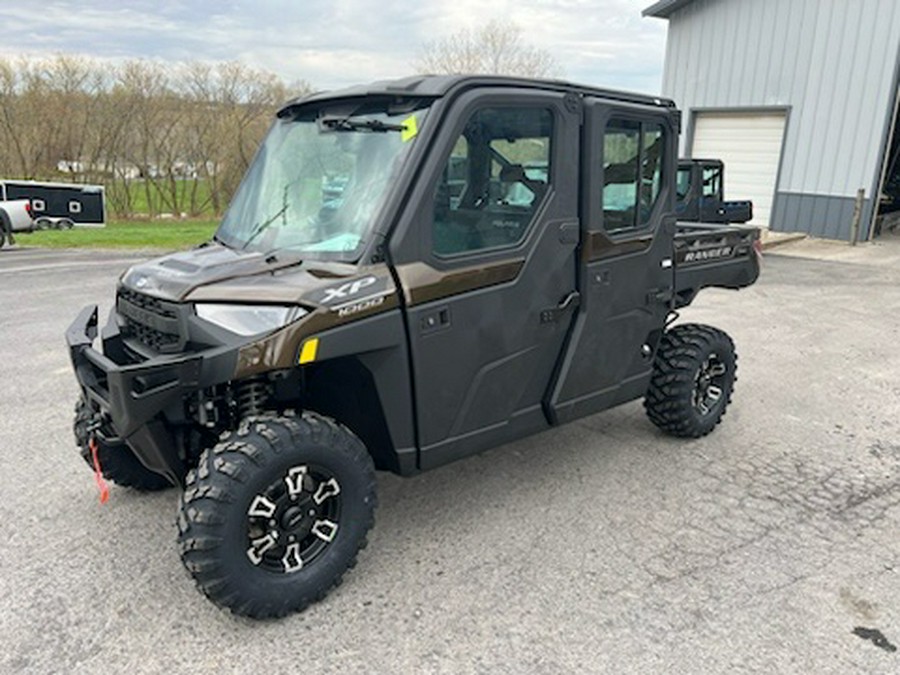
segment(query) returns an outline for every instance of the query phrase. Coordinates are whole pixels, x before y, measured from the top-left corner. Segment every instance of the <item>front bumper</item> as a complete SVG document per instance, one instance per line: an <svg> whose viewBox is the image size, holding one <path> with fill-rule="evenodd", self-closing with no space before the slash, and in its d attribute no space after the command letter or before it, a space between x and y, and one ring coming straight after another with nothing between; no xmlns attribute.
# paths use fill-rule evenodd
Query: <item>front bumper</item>
<svg viewBox="0 0 900 675"><path fill-rule="evenodd" d="M187 467L183 448L172 432L173 422L184 421L186 398L200 390L229 381L233 378L238 350L235 346L219 347L182 355L162 355L137 363L119 363L110 356L124 353L117 324L113 316L102 331L102 352L95 350L92 345L98 334L98 310L96 305L89 305L82 310L66 332L66 339L76 376L86 404L103 422L98 432L107 443L125 442L148 469L164 475L177 484L183 484Z"/></svg>

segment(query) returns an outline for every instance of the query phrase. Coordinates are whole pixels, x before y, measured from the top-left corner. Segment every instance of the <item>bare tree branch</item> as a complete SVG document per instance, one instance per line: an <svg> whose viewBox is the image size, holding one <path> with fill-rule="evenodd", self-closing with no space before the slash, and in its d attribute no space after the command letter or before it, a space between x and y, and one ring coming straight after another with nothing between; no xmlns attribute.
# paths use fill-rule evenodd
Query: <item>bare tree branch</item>
<svg viewBox="0 0 900 675"><path fill-rule="evenodd" d="M419 72L435 74L499 74L541 78L553 78L562 76L562 68L551 53L523 42L521 29L515 24L499 20L493 20L477 30L466 29L423 45L415 66Z"/></svg>
<svg viewBox="0 0 900 675"><path fill-rule="evenodd" d="M105 184L109 211L118 216L173 214L218 215L224 210L265 132L277 107L290 97L311 91L303 80L288 87L274 75L234 63L211 65L196 62L170 65L135 60L110 67L82 56L61 55L49 58L0 59L0 174L4 177L96 182Z"/></svg>

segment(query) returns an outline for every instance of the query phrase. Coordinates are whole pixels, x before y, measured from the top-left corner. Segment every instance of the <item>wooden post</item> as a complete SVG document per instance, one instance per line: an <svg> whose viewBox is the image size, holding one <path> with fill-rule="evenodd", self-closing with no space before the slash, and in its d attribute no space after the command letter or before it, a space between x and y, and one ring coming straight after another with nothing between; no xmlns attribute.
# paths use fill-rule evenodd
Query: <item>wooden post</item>
<svg viewBox="0 0 900 675"><path fill-rule="evenodd" d="M857 245L859 236L859 229L865 197L865 188L860 188L857 193L850 235L850 244L853 246Z"/></svg>

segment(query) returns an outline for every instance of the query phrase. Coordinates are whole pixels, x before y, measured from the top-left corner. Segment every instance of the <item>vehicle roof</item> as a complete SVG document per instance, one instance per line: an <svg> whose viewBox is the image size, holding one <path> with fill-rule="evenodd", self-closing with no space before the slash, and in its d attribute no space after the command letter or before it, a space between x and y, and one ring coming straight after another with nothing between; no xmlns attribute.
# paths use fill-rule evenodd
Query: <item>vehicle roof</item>
<svg viewBox="0 0 900 675"><path fill-rule="evenodd" d="M678 162L679 166L685 166L695 164L712 164L723 165L723 161L719 159L705 158L679 158Z"/></svg>
<svg viewBox="0 0 900 675"><path fill-rule="evenodd" d="M490 75L417 75L399 79L378 81L331 91L318 92L291 100L283 106L282 111L298 105L338 99L359 98L370 96L388 96L438 98L465 89L479 87L512 87L545 91L568 92L589 96L595 96L623 102L629 102L675 109L674 102L666 98L606 89L559 80L549 80Z"/></svg>

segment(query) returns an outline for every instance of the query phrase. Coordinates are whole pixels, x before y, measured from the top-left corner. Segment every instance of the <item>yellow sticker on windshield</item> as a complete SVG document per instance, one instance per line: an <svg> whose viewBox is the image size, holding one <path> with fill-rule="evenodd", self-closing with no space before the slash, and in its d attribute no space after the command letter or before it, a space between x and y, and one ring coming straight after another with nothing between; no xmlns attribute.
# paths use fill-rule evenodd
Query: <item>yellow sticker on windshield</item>
<svg viewBox="0 0 900 675"><path fill-rule="evenodd" d="M401 123L404 128L401 133L401 139L403 142L407 142L414 138L418 134L416 115L412 115Z"/></svg>

